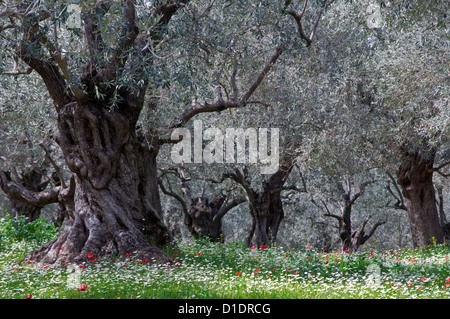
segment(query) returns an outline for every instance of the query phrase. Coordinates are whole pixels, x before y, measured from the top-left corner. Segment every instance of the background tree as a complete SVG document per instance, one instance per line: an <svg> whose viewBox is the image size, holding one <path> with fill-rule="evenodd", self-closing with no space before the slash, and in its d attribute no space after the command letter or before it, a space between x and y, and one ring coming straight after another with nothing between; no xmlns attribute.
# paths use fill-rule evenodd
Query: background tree
<svg viewBox="0 0 450 319"><path fill-rule="evenodd" d="M438 243L443 243L443 233L440 225L433 179L436 173L446 176L445 169L449 162L449 141L450 133L448 129L448 78L445 74L446 64L445 52L449 45L444 41L446 29L445 12L445 2L439 1L426 3L418 1L406 6L394 5L385 9L386 26L391 31L383 34L377 53L373 59L366 61L367 65L369 85L377 89L373 94L376 111L372 113L374 123L386 131L378 137L368 139L369 143L382 143L391 147L383 152L385 157L396 169L397 180L401 188L408 214L414 246L431 245L433 236Z"/></svg>
<svg viewBox="0 0 450 319"><path fill-rule="evenodd" d="M214 241L219 241L223 242L224 239L222 227L222 218L232 209L245 201L244 196L234 195L231 189L224 194L214 194L210 197L206 192L206 185L204 182L199 196L193 196L188 182L193 180L185 174L184 170L176 169L165 171L159 176L159 184L163 193L176 199L181 205L184 216L184 224L194 238L200 238L207 237ZM178 191L174 190L168 178L166 177L169 173L173 173L179 181L179 187L183 195Z"/></svg>
<svg viewBox="0 0 450 319"><path fill-rule="evenodd" d="M333 46L330 52L342 57L343 51L348 50L348 56L337 63L339 71L335 74L340 83L330 89L338 93L335 100L330 99L326 111L319 113L324 119L325 127L305 142L304 157L307 161L317 160L313 153L326 148L328 156L324 158L325 167L342 166L343 160L355 166L354 171L361 172L369 168L379 168L396 173L408 214L414 246L430 245L432 236L441 244L443 237L436 206L436 197L433 185L433 174L447 175L443 171L448 163L449 138L448 123L447 79L445 75L445 46L442 41L445 36L445 4L441 1L426 3L416 1L394 4L382 1L378 3L381 14L376 25L368 23L364 3L338 3L329 13L334 19L328 17L327 22L332 23L339 19L341 26L360 24L361 28L351 34L343 31L328 36L330 42L338 40L347 45ZM333 29L325 22L324 30Z"/></svg>

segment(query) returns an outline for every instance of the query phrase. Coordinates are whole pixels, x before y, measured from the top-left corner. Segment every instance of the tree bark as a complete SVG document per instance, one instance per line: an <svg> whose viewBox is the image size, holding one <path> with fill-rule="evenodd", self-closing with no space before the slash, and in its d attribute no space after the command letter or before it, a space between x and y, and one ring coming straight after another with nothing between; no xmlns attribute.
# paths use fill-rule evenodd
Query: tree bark
<svg viewBox="0 0 450 319"><path fill-rule="evenodd" d="M158 233L156 237L160 238L161 234L168 234L160 219L159 196L155 195L154 185L156 180L155 165L155 155L148 151L144 151L135 134L135 119L132 114L109 110L96 101L69 103L59 111L58 122L60 137L60 144L69 168L74 174L74 192L73 209L68 209L69 215L65 222L65 231L60 234L58 238L33 254L33 258L49 263L73 260L78 261L87 260L87 254L101 255L134 253L140 258L164 262L168 258L162 251L149 243L149 232Z"/></svg>
<svg viewBox="0 0 450 319"><path fill-rule="evenodd" d="M267 183L262 192L253 194L255 199L251 205L250 213L252 217L252 227L246 241L248 246L260 247L260 246L264 245L268 246L275 242L280 224L284 217L284 212L280 195L281 191L272 183Z"/></svg>
<svg viewBox="0 0 450 319"><path fill-rule="evenodd" d="M217 196L210 202L207 197L198 197L193 199L188 211L185 215L185 220L184 222L190 232L195 238L199 238L205 236L214 241L222 242L223 240L222 223L221 218L216 218L219 211L225 200L225 198L221 196Z"/></svg>
<svg viewBox="0 0 450 319"><path fill-rule="evenodd" d="M426 152L420 151L412 153L403 148L403 159L397 171L398 182L402 189L402 193L405 199L414 247L430 245L433 243L432 237L438 244L443 243L443 232L439 220L434 187L433 182L433 168L435 151L431 150Z"/></svg>
<svg viewBox="0 0 450 319"><path fill-rule="evenodd" d="M263 189L261 192L257 192L247 186L243 186L246 191L249 203L249 209L252 220L252 224L250 232L246 240L247 246L259 247L263 245L269 246L275 242L281 222L284 217L284 212L281 197L281 192L286 180L292 169L293 165L289 163L288 165L281 165L277 172L272 175L267 182L264 182Z"/></svg>
<svg viewBox="0 0 450 319"><path fill-rule="evenodd" d="M233 198L230 194L225 197L221 195L215 196L210 200L205 194L204 187L199 197L192 197L190 187L185 183L191 178L186 178L184 170L182 169L179 175L177 169L175 174L181 181L181 189L184 195L184 198L173 191L168 180L168 187L164 186L163 179L164 173L159 179L159 185L163 193L176 199L181 204L184 215L184 223L191 235L195 238L207 237L212 241L219 242L223 242L222 219L230 210L246 201L244 197Z"/></svg>

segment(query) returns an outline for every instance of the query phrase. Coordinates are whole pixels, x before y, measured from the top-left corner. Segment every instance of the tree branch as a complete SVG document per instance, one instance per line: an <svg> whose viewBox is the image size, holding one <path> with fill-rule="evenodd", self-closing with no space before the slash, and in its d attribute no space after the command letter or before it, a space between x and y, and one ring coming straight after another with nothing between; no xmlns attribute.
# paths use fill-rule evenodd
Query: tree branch
<svg viewBox="0 0 450 319"><path fill-rule="evenodd" d="M66 82L70 83L69 86L71 90L75 97L79 100L83 100L87 96L80 87L74 84L74 81L72 76L70 73L67 61L62 55L60 50L58 48L57 43L53 44L43 33L39 32L39 36L40 42L49 50L50 55L57 64L62 73L63 76Z"/></svg>
<svg viewBox="0 0 450 319"><path fill-rule="evenodd" d="M284 47L283 45L279 45L261 72L240 100L237 97L238 92L236 84L236 78L237 68L234 69L231 79L231 83L233 88L233 98L230 100L224 100L220 94L216 103L209 104L207 102L202 105L196 104L181 114L178 118L177 123L171 126L170 129L180 127L189 121L194 116L201 113L214 112L220 112L227 109L244 106L249 102L248 100L261 83L273 65L281 55ZM255 100L250 102L255 103Z"/></svg>
<svg viewBox="0 0 450 319"><path fill-rule="evenodd" d="M441 169L448 165L450 165L450 161L449 161L447 162L446 162L437 167L429 169L426 171L429 173L437 172L437 173L446 178L450 176L450 173L446 174L441 171Z"/></svg>
<svg viewBox="0 0 450 319"><path fill-rule="evenodd" d="M57 66L48 58L32 54L31 52L41 52L40 40L36 36L39 31L39 27L36 22L24 30L22 40L16 50L17 55L27 64L41 76L54 103L58 109L65 105L73 100L73 96L69 94L66 88L66 82ZM27 23L31 23L28 20Z"/></svg>
<svg viewBox="0 0 450 319"><path fill-rule="evenodd" d="M306 10L307 5L309 0L305 0L302 10L300 14L293 10L287 10L287 7L293 2L289 0L290 1L285 1L285 7L284 12L289 15L293 17L297 25L298 31L301 38L306 41L306 46L309 47L312 43L322 14L325 8L336 0L332 0L329 2L325 1L322 6L317 15L315 22L314 22L310 36L308 37L303 29L302 18Z"/></svg>
<svg viewBox="0 0 450 319"><path fill-rule="evenodd" d="M136 19L135 0L123 0L125 6L122 13L123 23L121 34L118 43L110 60L107 69L105 70L105 74L106 80L111 80L117 76L125 64L127 60L129 55L127 52L132 47L139 32L139 31L136 25Z"/></svg>
<svg viewBox="0 0 450 319"><path fill-rule="evenodd" d="M350 201L350 205L353 205L358 198L364 194L366 187L370 184L375 182L375 180L368 180L370 181L363 182L360 186L360 191L353 196Z"/></svg>
<svg viewBox="0 0 450 319"><path fill-rule="evenodd" d="M214 217L212 223L215 224L221 221L221 220L230 210L239 205L245 202L247 200L243 197L235 198L229 202L229 197L227 197L217 213Z"/></svg>
<svg viewBox="0 0 450 319"><path fill-rule="evenodd" d="M59 167L50 155L50 153L48 149L44 144L43 142L40 142L39 145L44 151L46 157L54 168L60 180L62 188L66 188L65 182L63 176Z"/></svg>
<svg viewBox="0 0 450 319"><path fill-rule="evenodd" d="M187 216L188 212L188 208L187 204L180 195L176 194L171 188L170 183L167 178L167 180L169 184L169 189L167 189L164 185L162 178L158 178L158 184L160 187L163 193L174 198L181 204L183 211Z"/></svg>
<svg viewBox="0 0 450 319"><path fill-rule="evenodd" d="M24 202L37 207L43 207L49 204L58 202L58 197L61 187L58 186L49 190L45 191L37 192L31 191L26 188L20 184L9 180L5 172L0 169L0 185L3 190L10 198Z"/></svg>
<svg viewBox="0 0 450 319"><path fill-rule="evenodd" d="M386 223L386 221L380 221L376 223L371 229L369 233L369 234L364 236L365 240L364 242L366 241L373 236L374 233L378 227Z"/></svg>
<svg viewBox="0 0 450 319"><path fill-rule="evenodd" d="M392 183L394 186L398 195L398 196L394 194L390 187L390 182L387 186L387 189L391 195L395 198L397 202L394 204L394 208L396 209L407 210L406 206L405 206L403 197L402 193L399 188L395 179L390 172L386 172L386 173L389 177L391 179ZM386 206L388 206L389 202L388 203Z"/></svg>
<svg viewBox="0 0 450 319"><path fill-rule="evenodd" d="M84 31L88 46L89 51L91 55L91 60L99 55L104 48L104 43L102 38L101 33L98 27L98 21L97 16L101 15L105 15L109 10L114 1L107 1L99 0L95 5L84 12L84 18L85 16L84 25Z"/></svg>
<svg viewBox="0 0 450 319"><path fill-rule="evenodd" d="M247 103L248 100L259 86L265 77L282 53L284 49L284 46L285 45L281 44L276 48L275 52L270 59L258 76L247 91L242 98L242 100L243 104Z"/></svg>

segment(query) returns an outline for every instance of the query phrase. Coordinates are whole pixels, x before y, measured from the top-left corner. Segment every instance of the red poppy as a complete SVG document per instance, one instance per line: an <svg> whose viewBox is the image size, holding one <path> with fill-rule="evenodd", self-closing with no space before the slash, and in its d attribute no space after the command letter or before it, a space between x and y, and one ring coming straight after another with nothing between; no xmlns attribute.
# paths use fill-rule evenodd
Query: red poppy
<svg viewBox="0 0 450 319"><path fill-rule="evenodd" d="M324 262L324 264L328 264L330 262L328 260Z"/></svg>
<svg viewBox="0 0 450 319"><path fill-rule="evenodd" d="M254 250L256 248L252 246L250 249L250 250Z"/></svg>
<svg viewBox="0 0 450 319"><path fill-rule="evenodd" d="M348 254L350 253L349 249L347 248L343 250L345 251L344 252Z"/></svg>
<svg viewBox="0 0 450 319"><path fill-rule="evenodd" d="M263 249L267 249L267 246L265 245L263 245L259 248Z"/></svg>
<svg viewBox="0 0 450 319"><path fill-rule="evenodd" d="M445 280L446 282L450 282L450 277Z"/></svg>
<svg viewBox="0 0 450 319"><path fill-rule="evenodd" d="M255 270L254 273L256 273L260 271L260 268L259 268Z"/></svg>
<svg viewBox="0 0 450 319"><path fill-rule="evenodd" d="M177 251L173 251L175 252L173 253L177 255L179 253Z"/></svg>
<svg viewBox="0 0 450 319"><path fill-rule="evenodd" d="M89 254L88 252L87 256L88 258L92 258L93 256L93 254Z"/></svg>
<svg viewBox="0 0 450 319"><path fill-rule="evenodd" d="M131 255L128 253L125 254L126 258L127 257Z"/></svg>
<svg viewBox="0 0 450 319"><path fill-rule="evenodd" d="M148 261L148 259L142 259L141 263L142 262L143 263Z"/></svg>
<svg viewBox="0 0 450 319"><path fill-rule="evenodd" d="M287 255L286 253L285 257L289 257L288 253Z"/></svg>
<svg viewBox="0 0 450 319"><path fill-rule="evenodd" d="M64 247L59 247L58 250L62 250L63 248Z"/></svg>
<svg viewBox="0 0 450 319"><path fill-rule="evenodd" d="M171 261L176 261L176 258L171 258Z"/></svg>
<svg viewBox="0 0 450 319"><path fill-rule="evenodd" d="M420 279L421 281L425 280L425 277L421 277Z"/></svg>
<svg viewBox="0 0 450 319"><path fill-rule="evenodd" d="M305 248L309 248L310 246L311 245L306 245Z"/></svg>
<svg viewBox="0 0 450 319"><path fill-rule="evenodd" d="M25 296L25 299L31 299L32 298L32 294L29 294Z"/></svg>
<svg viewBox="0 0 450 319"><path fill-rule="evenodd" d="M203 253L201 252L200 252L196 255L199 256Z"/></svg>
<svg viewBox="0 0 450 319"><path fill-rule="evenodd" d="M79 288L78 287L78 291L87 291L87 289L88 289L86 284L81 284Z"/></svg>
<svg viewBox="0 0 450 319"><path fill-rule="evenodd" d="M237 273L236 271L236 275L239 275L237 276L241 275L241 273L239 270Z"/></svg>
<svg viewBox="0 0 450 319"><path fill-rule="evenodd" d="M81 265L78 267L83 268L84 268L84 265Z"/></svg>
<svg viewBox="0 0 450 319"><path fill-rule="evenodd" d="M443 287L443 289L445 289L449 287L450 287L450 284L445 284Z"/></svg>
<svg viewBox="0 0 450 319"><path fill-rule="evenodd" d="M91 262L96 262L98 260L96 259L92 259Z"/></svg>
<svg viewBox="0 0 450 319"><path fill-rule="evenodd" d="M64 262L63 260L62 264L66 264L65 260Z"/></svg>
<svg viewBox="0 0 450 319"><path fill-rule="evenodd" d="M51 267L48 265L43 268L45 269L49 269Z"/></svg>

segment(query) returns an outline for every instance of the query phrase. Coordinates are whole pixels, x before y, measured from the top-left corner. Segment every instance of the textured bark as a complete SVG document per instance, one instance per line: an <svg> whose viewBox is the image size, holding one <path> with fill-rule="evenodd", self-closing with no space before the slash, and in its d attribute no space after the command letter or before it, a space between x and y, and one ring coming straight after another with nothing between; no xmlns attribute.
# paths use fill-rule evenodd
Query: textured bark
<svg viewBox="0 0 450 319"><path fill-rule="evenodd" d="M155 155L149 151L145 151L134 134L134 118L115 111L110 111L97 103L91 102L68 103L59 113L58 121L60 134L60 144L69 168L74 174L74 187L73 208L68 210L69 215L64 222L64 230L58 238L33 254L34 258L46 263L51 263L71 260L78 261L86 259L87 254L101 255L134 253L141 258L154 259L160 261L168 259L159 249L150 245L148 237L159 231L156 237L161 238L162 233L169 234L159 219L160 207L152 179L156 179L156 175L150 175L155 169Z"/></svg>
<svg viewBox="0 0 450 319"><path fill-rule="evenodd" d="M247 238L247 245L250 246L260 247L262 245L270 245L275 242L280 224L284 217L284 213L280 195L281 190L272 183L267 183L263 191L259 193L255 193L253 202L251 205L250 213L252 217L252 225L251 230Z"/></svg>
<svg viewBox="0 0 450 319"><path fill-rule="evenodd" d="M185 220L184 222L190 232L195 238L199 238L205 236L209 238L213 241L223 241L222 223L221 218L216 218L219 211L225 200L223 196L219 196L214 198L211 202L205 197L198 197L193 199L188 211L185 215Z"/></svg>
<svg viewBox="0 0 450 319"><path fill-rule="evenodd" d="M191 190L186 182L191 178L186 178L184 169L174 171L180 180L182 193L183 192L184 196L179 195L173 191L168 180L168 187L164 186L163 179L164 173L159 180L159 185L165 194L174 198L181 204L184 215L184 223L191 235L195 238L208 237L211 241L223 242L222 219L231 209L246 201L244 197L233 198L232 194L226 197L221 195L215 196L210 200L205 194L204 187L199 197L192 197Z"/></svg>
<svg viewBox="0 0 450 319"><path fill-rule="evenodd" d="M245 183L245 179L240 176L237 176L247 193L247 198L249 202L249 209L252 220L252 224L250 232L246 240L247 245L258 247L264 245L268 246L275 242L280 224L284 217L284 212L281 197L281 192L286 180L292 169L293 165L281 165L278 171L271 176L267 182L264 182L263 188L261 192L256 192Z"/></svg>
<svg viewBox="0 0 450 319"><path fill-rule="evenodd" d="M413 243L415 247L429 245L433 243L432 238L434 237L437 243L443 243L443 232L439 220L439 215L437 209L433 178L434 151L410 153L405 149L403 149L403 157L402 162L397 171L398 184L401 186L408 214Z"/></svg>

